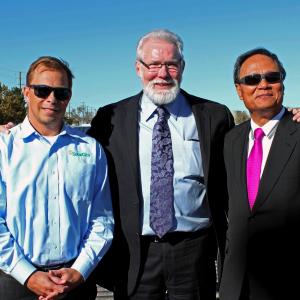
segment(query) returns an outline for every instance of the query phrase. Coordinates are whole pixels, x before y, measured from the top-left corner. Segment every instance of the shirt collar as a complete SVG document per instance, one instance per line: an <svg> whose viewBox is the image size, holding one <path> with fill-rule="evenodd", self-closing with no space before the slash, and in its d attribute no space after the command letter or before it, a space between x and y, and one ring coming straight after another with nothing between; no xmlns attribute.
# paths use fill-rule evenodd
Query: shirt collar
<svg viewBox="0 0 300 300"><path fill-rule="evenodd" d="M140 105L141 115L140 117L142 122L147 122L152 118L157 107L147 96L144 92L143 94ZM171 117L173 117L176 121L178 117L180 109L182 106L185 100L184 96L180 93L179 93L175 99L175 100L168 104L163 106L169 111Z"/></svg>
<svg viewBox="0 0 300 300"><path fill-rule="evenodd" d="M27 115L21 125L21 137L24 139L34 134L40 136L42 136L39 132L35 130L35 129L31 124L28 118L28 116ZM72 132L72 128L69 126L65 124L64 124L62 129L58 136L67 134L71 135L75 135Z"/></svg>
<svg viewBox="0 0 300 300"><path fill-rule="evenodd" d="M251 139L254 139L254 133L255 129L260 128L262 129L266 137L268 137L270 140L274 135L275 133L280 120L283 116L285 111L285 107L282 107L281 111L269 121L264 125L262 127L258 126L251 118L251 132L250 137L251 135Z"/></svg>

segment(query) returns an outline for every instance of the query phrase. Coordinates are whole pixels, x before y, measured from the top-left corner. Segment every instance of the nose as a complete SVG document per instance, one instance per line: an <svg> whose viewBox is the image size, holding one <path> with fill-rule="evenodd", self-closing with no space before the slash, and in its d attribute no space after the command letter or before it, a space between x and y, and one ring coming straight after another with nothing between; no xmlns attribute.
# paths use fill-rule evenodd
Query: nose
<svg viewBox="0 0 300 300"><path fill-rule="evenodd" d="M260 88L264 89L268 87L269 87L269 83L267 82L265 78L263 78L258 85L258 88Z"/></svg>
<svg viewBox="0 0 300 300"><path fill-rule="evenodd" d="M57 99L55 98L54 91L51 91L51 92L47 98L46 100L49 102L54 102L52 103L57 102Z"/></svg>
<svg viewBox="0 0 300 300"><path fill-rule="evenodd" d="M158 77L163 78L165 78L170 77L170 76L167 66L163 64L159 70L158 75Z"/></svg>

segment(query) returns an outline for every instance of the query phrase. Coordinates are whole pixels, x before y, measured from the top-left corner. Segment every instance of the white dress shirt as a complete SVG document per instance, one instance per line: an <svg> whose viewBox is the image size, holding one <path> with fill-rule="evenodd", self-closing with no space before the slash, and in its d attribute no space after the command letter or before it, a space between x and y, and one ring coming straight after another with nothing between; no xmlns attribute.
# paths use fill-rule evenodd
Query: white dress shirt
<svg viewBox="0 0 300 300"><path fill-rule="evenodd" d="M254 133L255 129L260 128L262 129L265 135L263 138L262 142L263 150L263 157L262 161L260 177L262 176L263 172L269 153L274 137L276 131L278 126L279 122L283 116L285 111L285 110L284 106L279 113L264 125L262 127L258 126L251 118L251 129L249 134L249 138L248 157L249 157L252 148L254 143Z"/></svg>

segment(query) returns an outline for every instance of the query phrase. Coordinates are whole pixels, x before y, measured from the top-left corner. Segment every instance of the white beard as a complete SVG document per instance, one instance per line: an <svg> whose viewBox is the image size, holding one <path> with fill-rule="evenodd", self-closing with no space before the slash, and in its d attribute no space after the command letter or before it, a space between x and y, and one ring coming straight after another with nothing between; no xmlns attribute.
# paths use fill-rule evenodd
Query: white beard
<svg viewBox="0 0 300 300"><path fill-rule="evenodd" d="M168 104L174 101L179 93L180 89L179 83L177 80L173 79L171 80L153 80L149 82L145 87L144 85L144 92L146 95L154 104L159 106ZM156 83L171 83L175 84L169 89L163 90L155 90L154 87Z"/></svg>

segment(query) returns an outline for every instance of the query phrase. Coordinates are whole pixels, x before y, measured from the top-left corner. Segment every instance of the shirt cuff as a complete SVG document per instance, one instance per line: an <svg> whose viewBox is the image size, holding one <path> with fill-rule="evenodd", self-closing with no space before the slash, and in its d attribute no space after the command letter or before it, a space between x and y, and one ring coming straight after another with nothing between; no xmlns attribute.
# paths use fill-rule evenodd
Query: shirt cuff
<svg viewBox="0 0 300 300"><path fill-rule="evenodd" d="M80 272L84 279L85 280L86 280L96 266L96 264L93 264L88 258L83 255L79 255L77 259L76 259L74 263L74 264L70 267Z"/></svg>
<svg viewBox="0 0 300 300"><path fill-rule="evenodd" d="M36 268L31 264L24 258L21 258L15 266L10 273L10 275L23 285L24 285L26 281L32 273L36 271Z"/></svg>

